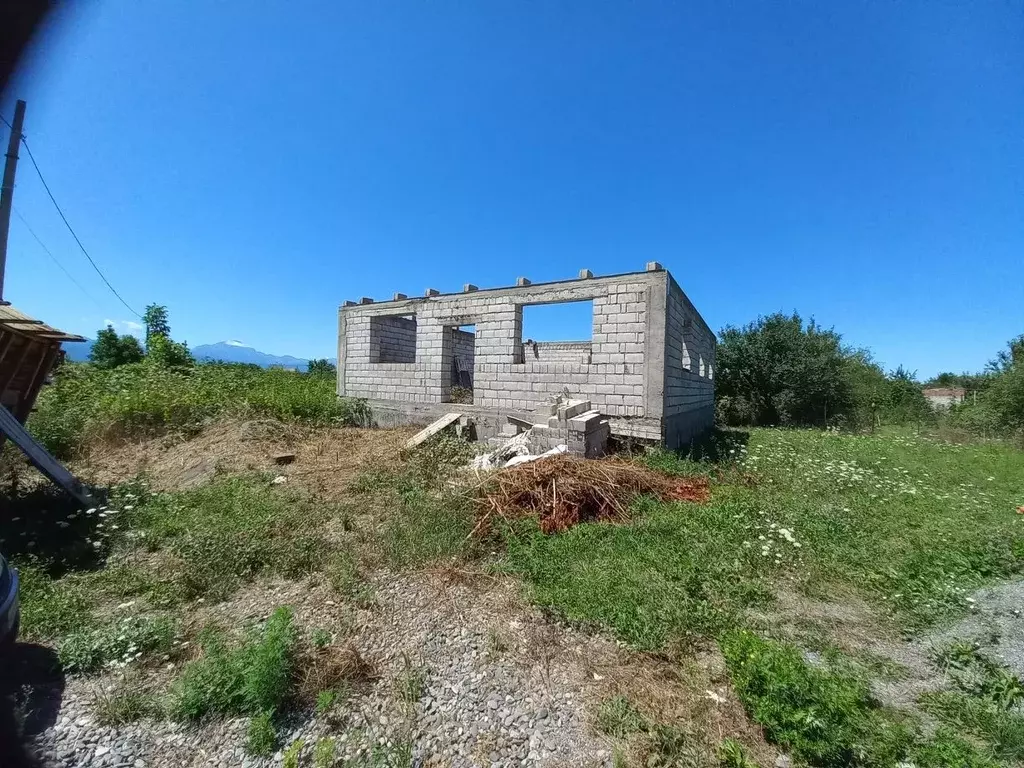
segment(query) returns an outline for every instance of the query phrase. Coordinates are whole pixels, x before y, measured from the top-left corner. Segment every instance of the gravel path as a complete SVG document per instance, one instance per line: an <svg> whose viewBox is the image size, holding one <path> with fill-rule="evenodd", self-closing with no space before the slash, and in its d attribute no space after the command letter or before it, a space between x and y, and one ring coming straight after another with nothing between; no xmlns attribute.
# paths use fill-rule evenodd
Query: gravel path
<svg viewBox="0 0 1024 768"><path fill-rule="evenodd" d="M225 604L207 609L207 618L221 616L233 622L265 618L277 605L292 605L301 631L323 628L348 638L377 669L379 676L367 689L352 695L338 713L302 716L285 729L283 745L303 739L303 765L312 765L313 746L320 737L336 738L338 758L348 758L390 745L411 744L415 766L600 766L612 763L611 746L589 726L602 693L595 663L615 664L622 651L614 643L551 624L519 599L519 586L509 580L477 576L470 583L448 583L438 574L381 577L373 581L373 605L356 611L335 601L326 587L291 582L252 588ZM254 759L244 753L247 719L219 720L197 726L149 720L108 729L96 726L93 701L96 691L110 679L68 679L56 723L35 738L36 753L51 765L108 768L157 768L165 766L280 766L281 752L270 759ZM397 694L397 681L419 672L423 691L414 704Z"/></svg>

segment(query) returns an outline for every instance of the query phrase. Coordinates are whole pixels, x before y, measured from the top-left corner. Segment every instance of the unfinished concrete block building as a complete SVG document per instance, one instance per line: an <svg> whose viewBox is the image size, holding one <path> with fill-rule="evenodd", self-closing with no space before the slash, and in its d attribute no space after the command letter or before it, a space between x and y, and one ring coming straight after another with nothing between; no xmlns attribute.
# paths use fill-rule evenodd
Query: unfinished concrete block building
<svg viewBox="0 0 1024 768"><path fill-rule="evenodd" d="M453 409L472 415L482 438L500 433L508 416L518 417L543 408L554 396L564 393L587 400L608 419L611 435L659 441L671 448L681 447L713 425L715 336L671 275L654 261L644 271L596 278L584 269L578 279L536 284L520 277L516 286L482 290L467 284L461 294L441 294L429 288L421 299L397 294L389 301L346 302L339 310L338 395L368 398L376 420L381 424L425 423ZM591 301L593 313L590 341L538 342L523 338L523 311L531 305ZM473 401L452 405L453 392L465 399L467 389Z"/></svg>

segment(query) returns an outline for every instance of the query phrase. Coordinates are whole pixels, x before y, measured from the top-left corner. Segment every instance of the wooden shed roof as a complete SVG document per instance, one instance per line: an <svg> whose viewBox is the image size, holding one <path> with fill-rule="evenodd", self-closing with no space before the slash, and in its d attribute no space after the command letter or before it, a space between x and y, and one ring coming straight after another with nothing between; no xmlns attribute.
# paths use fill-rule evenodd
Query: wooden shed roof
<svg viewBox="0 0 1024 768"><path fill-rule="evenodd" d="M53 341L84 342L85 338L81 336L67 333L47 325L41 321L32 318L4 301L0 301L0 331L9 330L43 342Z"/></svg>

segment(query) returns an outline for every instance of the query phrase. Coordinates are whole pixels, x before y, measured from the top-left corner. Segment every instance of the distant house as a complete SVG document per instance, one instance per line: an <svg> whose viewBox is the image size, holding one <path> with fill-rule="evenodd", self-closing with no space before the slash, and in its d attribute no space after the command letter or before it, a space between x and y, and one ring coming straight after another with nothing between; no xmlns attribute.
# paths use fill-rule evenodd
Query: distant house
<svg viewBox="0 0 1024 768"><path fill-rule="evenodd" d="M922 390L924 395L934 409L947 409L952 405L962 403L966 397L966 390L963 388L927 388Z"/></svg>

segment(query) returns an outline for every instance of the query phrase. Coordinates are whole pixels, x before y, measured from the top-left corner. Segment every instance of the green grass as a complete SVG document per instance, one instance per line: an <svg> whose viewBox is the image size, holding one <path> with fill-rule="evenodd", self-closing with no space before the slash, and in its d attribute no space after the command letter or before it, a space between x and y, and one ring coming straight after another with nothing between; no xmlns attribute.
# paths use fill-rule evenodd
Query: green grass
<svg viewBox="0 0 1024 768"><path fill-rule="evenodd" d="M182 564L174 575L174 582L183 598L203 597L223 600L241 584L267 571L293 578L310 573L324 562L328 550L321 528L330 510L289 493L271 489L265 479L258 477L221 478L198 489L183 492L153 495L128 512L121 512L125 533L134 532L133 543L152 549L165 548L177 556Z"/></svg>
<svg viewBox="0 0 1024 768"><path fill-rule="evenodd" d="M966 733L985 743L992 755L1000 760L1013 761L1024 761L1024 717L1018 712L1008 711L988 702L954 690L925 695L921 703L923 709L957 732Z"/></svg>
<svg viewBox="0 0 1024 768"><path fill-rule="evenodd" d="M301 420L318 424L361 424L367 422L368 410L363 401L337 398L333 378L280 370L265 370L242 365L201 364L189 369L172 369L141 363L105 370L82 364L66 364L60 369L53 385L43 389L28 427L54 454L65 458L81 450L88 438L136 436L166 431L195 429L207 419L228 414L269 416L285 420Z"/></svg>
<svg viewBox="0 0 1024 768"><path fill-rule="evenodd" d="M196 719L208 714L260 716L265 713L275 713L290 694L296 651L296 636L290 609L281 607L275 610L264 626L252 629L240 645L230 646L223 630L208 628L199 640L204 654L186 667L172 694L171 712L182 719Z"/></svg>
<svg viewBox="0 0 1024 768"><path fill-rule="evenodd" d="M954 690L926 693L920 702L922 709L960 733L969 733L976 739L986 744L989 752L999 759L1010 761L1024 761L1024 713L1020 710L1024 698L1024 683L1006 667L985 656L974 644L958 641L938 650L935 656L935 663L952 681Z"/></svg>
<svg viewBox="0 0 1024 768"><path fill-rule="evenodd" d="M137 721L149 717L158 718L164 713L155 697L127 682L108 692L103 692L97 695L94 701L94 708L98 723L103 726L116 726Z"/></svg>
<svg viewBox="0 0 1024 768"><path fill-rule="evenodd" d="M866 682L843 671L808 664L797 647L764 639L744 630L726 633L721 645L735 690L753 720L763 727L766 738L809 765L824 768L847 766L889 767L905 761L922 768L936 768L953 765L989 768L999 765L984 751L946 729L927 736L915 721L904 714L883 708L871 698ZM995 754L1000 757L1019 760L1020 732L999 731L1004 738ZM941 719L966 727L961 715L946 714ZM942 714L945 697L931 700L937 702L931 711ZM971 698L972 706L982 703ZM974 730L984 732L979 724Z"/></svg>
<svg viewBox="0 0 1024 768"><path fill-rule="evenodd" d="M472 453L472 447L463 440L443 434L432 438L405 457L405 461L393 467L371 469L357 477L351 487L365 502L382 511L376 546L383 561L391 567L402 569L442 560L466 559L475 553L477 542L471 535L475 524L475 512L470 495L452 489L449 481L456 472L465 465ZM344 582L346 567L340 562L339 578Z"/></svg>
<svg viewBox="0 0 1024 768"><path fill-rule="evenodd" d="M623 696L616 696L602 701L598 709L595 726L599 731L615 738L626 738L633 734L647 729L648 723L630 700Z"/></svg>
<svg viewBox="0 0 1024 768"><path fill-rule="evenodd" d="M704 505L639 501L633 523L622 526L585 524L554 537L524 526L509 533L506 566L527 578L534 600L573 621L600 625L640 648L657 649L679 635L712 636L742 624L746 608L767 606L777 588L798 589L816 596L857 593L908 632L964 612L972 590L1019 573L1024 562L1024 517L1015 514L1016 491L1024 481L1024 453L993 445L947 445L899 431L870 436L754 429L747 447L721 448L732 461L716 465L696 463L660 451L644 460L665 472L713 474L712 500Z"/></svg>
<svg viewBox="0 0 1024 768"><path fill-rule="evenodd" d="M809 665L796 647L761 639L748 631L735 631L724 635L721 645L735 690L755 722L763 727L767 738L806 762L820 766L847 766L866 753L872 757L866 764L894 764L911 743L911 733L903 726L885 719L870 697L866 683L854 677Z"/></svg>

